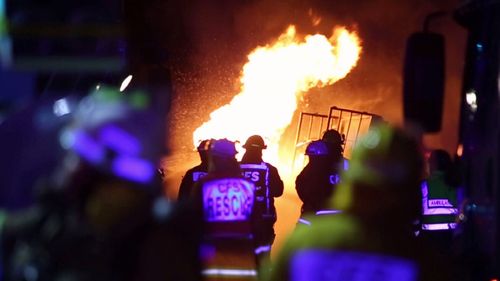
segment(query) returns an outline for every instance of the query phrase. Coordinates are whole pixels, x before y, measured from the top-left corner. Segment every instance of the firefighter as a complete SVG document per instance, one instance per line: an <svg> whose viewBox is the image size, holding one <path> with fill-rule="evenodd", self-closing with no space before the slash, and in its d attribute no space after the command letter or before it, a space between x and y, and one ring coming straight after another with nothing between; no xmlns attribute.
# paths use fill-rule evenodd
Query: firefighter
<svg viewBox="0 0 500 281"><path fill-rule="evenodd" d="M345 136L340 134L337 130L331 129L325 131L321 139L327 144L329 152L329 158L333 169L339 175L341 170L346 170L348 167L348 160L343 157L344 148L345 142Z"/></svg>
<svg viewBox="0 0 500 281"><path fill-rule="evenodd" d="M416 141L401 130L393 128L388 125L380 125L371 129L357 144L352 154L349 169L342 173L342 181L331 198L332 206L344 212L335 216L314 217L311 227L297 228L285 244L273 265L271 273L265 280L382 280L449 280L449 268L445 260L436 255L433 249L419 243L411 231L413 221L420 215L420 183L422 175L422 159L419 147Z"/></svg>
<svg viewBox="0 0 500 281"><path fill-rule="evenodd" d="M340 213L340 210L333 209L328 204L328 199L331 195L340 181L340 173L337 165L332 165L332 156L326 142L322 140L311 141L306 148L305 154L309 157L309 162L297 177L295 182L297 194L303 203L301 210L301 215L298 223L302 225L310 225L311 221L308 218L312 216L333 215Z"/></svg>
<svg viewBox="0 0 500 281"><path fill-rule="evenodd" d="M451 254L453 231L457 227L456 220L458 214L457 191L456 181L453 180L452 163L451 156L444 150L438 149L432 151L429 158L429 177L422 182L422 208L421 229L420 236L424 239L431 242L445 254Z"/></svg>
<svg viewBox="0 0 500 281"><path fill-rule="evenodd" d="M130 92L125 96L117 90L102 86L99 91L92 93L80 102L72 120L59 135L60 145L66 149L66 154L52 174L40 180L43 184L36 206L24 212L8 216L2 228L0 248L5 271L5 280L181 280L201 280L200 268L197 264L200 229L190 223L195 213L187 209L182 210L162 196L160 178L156 171L156 167L164 151L164 115L149 106L152 102L149 96L141 92ZM144 130L144 124L148 124L152 130Z"/></svg>
<svg viewBox="0 0 500 281"><path fill-rule="evenodd" d="M187 171L183 178L179 189L178 200L185 200L189 198L194 184L200 179L208 173L208 151L210 144L210 140L204 140L200 142L197 148L200 157L201 163L198 165L192 168Z"/></svg>
<svg viewBox="0 0 500 281"><path fill-rule="evenodd" d="M342 172L348 169L349 163L347 159L343 157L344 148L345 142L345 136L340 134L339 132L333 129L329 129L323 134L322 139L326 144L328 148L329 168L330 166L329 181L333 189L334 189L336 185L340 183L340 176ZM325 215L338 213L338 210L325 209L323 210L316 211L316 215L326 214Z"/></svg>
<svg viewBox="0 0 500 281"><path fill-rule="evenodd" d="M255 197L254 184L243 177L238 163L235 157L237 152L234 143L226 139L221 139L210 142L209 159L209 171L207 175L198 181L193 189L192 194L199 209L199 215L204 226L204 242L201 249L203 268L202 273L206 280L239 280L244 279L257 280L257 268L253 242L254 233L251 219Z"/></svg>
<svg viewBox="0 0 500 281"><path fill-rule="evenodd" d="M243 176L254 183L256 188L255 197L255 202L254 211L252 217L252 221L254 225L256 247L255 252L258 257L258 263L270 257L271 247L275 238L274 225L277 219L276 209L274 203L274 198L279 197L283 194L284 186L277 169L272 165L262 160L262 150L267 148L262 137L258 135L254 135L249 137L243 146L246 151L242 158L240 165Z"/></svg>
<svg viewBox="0 0 500 281"><path fill-rule="evenodd" d="M305 154L310 158L307 164L297 177L295 183L296 190L299 197L303 203L301 209L301 216L299 220L300 224L310 225L310 221L306 217L311 215L315 215L317 211L322 210L333 189L331 188L330 179L330 162L327 145L324 141L318 140L316 141L312 141L306 148Z"/></svg>

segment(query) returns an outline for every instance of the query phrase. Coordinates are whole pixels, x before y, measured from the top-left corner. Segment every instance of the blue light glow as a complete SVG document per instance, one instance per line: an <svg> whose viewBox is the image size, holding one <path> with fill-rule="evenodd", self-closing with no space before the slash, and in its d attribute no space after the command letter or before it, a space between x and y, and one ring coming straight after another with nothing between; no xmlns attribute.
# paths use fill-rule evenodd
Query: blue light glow
<svg viewBox="0 0 500 281"><path fill-rule="evenodd" d="M160 197L154 201L153 208L153 214L155 218L161 221L162 220L166 219L170 214L172 210L172 205L166 198Z"/></svg>
<svg viewBox="0 0 500 281"><path fill-rule="evenodd" d="M5 16L5 0L0 0L0 18L1 18Z"/></svg>
<svg viewBox="0 0 500 281"><path fill-rule="evenodd" d="M53 106L53 111L56 116L60 117L70 113L71 112L70 109L69 105L66 99L64 98L63 98L56 101Z"/></svg>
<svg viewBox="0 0 500 281"><path fill-rule="evenodd" d="M217 268L213 268L211 269L205 269L202 271L202 275L207 276L229 276L233 277L234 276L238 277L257 276L257 271L255 270L241 269L235 269Z"/></svg>
<svg viewBox="0 0 500 281"><path fill-rule="evenodd" d="M100 139L103 144L117 152L122 155L136 156L140 154L141 148L140 142L132 135L118 127L113 125L109 125L101 129L100 134Z"/></svg>
<svg viewBox="0 0 500 281"><path fill-rule="evenodd" d="M203 260L208 260L213 259L216 253L215 246L209 244L203 243L200 245L199 252L200 258Z"/></svg>
<svg viewBox="0 0 500 281"><path fill-rule="evenodd" d="M74 136L74 140L72 148L82 157L88 161L92 163L97 164L104 160L105 152L104 148L98 143L90 136L86 133L82 131L76 131Z"/></svg>
<svg viewBox="0 0 500 281"><path fill-rule="evenodd" d="M193 175L193 182L197 182L198 181L209 173L205 172L194 172Z"/></svg>
<svg viewBox="0 0 500 281"><path fill-rule="evenodd" d="M349 166L349 161L347 159L343 159L343 168L344 170L348 170Z"/></svg>
<svg viewBox="0 0 500 281"><path fill-rule="evenodd" d="M381 255L371 253L355 252L333 251L312 249L297 252L292 258L290 268L291 281L304 281L315 280L319 281L336 280L350 281L367 280L402 281L416 281L418 273L416 264L409 260L397 257Z"/></svg>
<svg viewBox="0 0 500 281"><path fill-rule="evenodd" d="M478 52L482 52L483 50L483 45L481 43L477 43L476 46Z"/></svg>
<svg viewBox="0 0 500 281"><path fill-rule="evenodd" d="M255 249L254 252L257 255L262 254L260 253L270 252L272 248L271 245L263 245L265 246L260 246Z"/></svg>
<svg viewBox="0 0 500 281"><path fill-rule="evenodd" d="M315 214L319 216L322 215L326 215L339 214L343 212L340 210L320 210L315 213Z"/></svg>
<svg viewBox="0 0 500 281"><path fill-rule="evenodd" d="M338 174L333 174L329 176L329 180L330 184L335 185L339 183L340 183L340 175Z"/></svg>
<svg viewBox="0 0 500 281"><path fill-rule="evenodd" d="M299 218L299 221L297 221L301 224L308 225L308 226L312 224L311 223L310 221L303 218Z"/></svg>
<svg viewBox="0 0 500 281"><path fill-rule="evenodd" d="M117 176L133 181L141 183L149 183L153 179L155 171L155 167L148 161L133 157L123 156L118 156L113 162L112 167L113 173Z"/></svg>
<svg viewBox="0 0 500 281"><path fill-rule="evenodd" d="M64 149L70 149L74 146L75 140L75 134L68 129L67 129L63 131L62 132L59 137L59 141L61 145Z"/></svg>
<svg viewBox="0 0 500 281"><path fill-rule="evenodd" d="M422 224L422 229L424 230L435 231L455 229L457 226L457 224L455 223L435 223L433 224Z"/></svg>

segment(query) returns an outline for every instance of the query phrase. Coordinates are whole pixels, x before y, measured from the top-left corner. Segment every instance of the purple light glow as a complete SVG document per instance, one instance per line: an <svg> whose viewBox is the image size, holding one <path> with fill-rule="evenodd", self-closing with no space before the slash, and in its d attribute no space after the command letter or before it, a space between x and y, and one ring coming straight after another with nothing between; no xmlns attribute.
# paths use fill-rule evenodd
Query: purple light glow
<svg viewBox="0 0 500 281"><path fill-rule="evenodd" d="M72 148L82 157L88 161L92 163L97 164L101 162L104 158L105 154L104 148L98 143L90 136L86 133L82 131L76 131L74 134L74 142Z"/></svg>
<svg viewBox="0 0 500 281"><path fill-rule="evenodd" d="M122 155L137 156L141 151L141 146L139 142L136 138L120 128L113 125L108 125L100 130L100 139L103 144L117 152Z"/></svg>
<svg viewBox="0 0 500 281"><path fill-rule="evenodd" d="M297 252L292 258L290 266L290 275L292 281L307 281L311 280L324 281L340 280L345 281L379 280L390 281L413 281L417 280L418 271L416 265L411 261L397 257L380 255L372 253L353 252L333 251L312 249Z"/></svg>
<svg viewBox="0 0 500 281"><path fill-rule="evenodd" d="M141 183L148 183L153 179L155 168L150 162L138 158L123 156L118 156L113 162L112 167L113 173L117 176L130 180Z"/></svg>

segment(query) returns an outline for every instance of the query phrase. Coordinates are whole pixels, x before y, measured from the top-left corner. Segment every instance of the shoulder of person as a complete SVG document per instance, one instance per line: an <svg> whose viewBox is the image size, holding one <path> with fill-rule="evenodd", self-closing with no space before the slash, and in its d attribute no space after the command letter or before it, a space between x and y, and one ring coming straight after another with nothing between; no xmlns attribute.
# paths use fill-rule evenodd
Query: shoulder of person
<svg viewBox="0 0 500 281"><path fill-rule="evenodd" d="M277 172L277 168L271 164L267 162L262 162L271 170L276 170Z"/></svg>

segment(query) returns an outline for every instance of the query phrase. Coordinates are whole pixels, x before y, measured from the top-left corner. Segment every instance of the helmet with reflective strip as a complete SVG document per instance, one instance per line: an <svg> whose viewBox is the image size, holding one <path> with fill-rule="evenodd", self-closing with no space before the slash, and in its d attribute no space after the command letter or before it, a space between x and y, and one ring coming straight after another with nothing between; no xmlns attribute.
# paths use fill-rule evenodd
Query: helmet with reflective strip
<svg viewBox="0 0 500 281"><path fill-rule="evenodd" d="M211 142L210 143L210 150L209 152L211 155L226 158L234 158L237 153L237 151L235 147L235 143L226 139L218 139L220 140L215 140Z"/></svg>
<svg viewBox="0 0 500 281"><path fill-rule="evenodd" d="M312 141L307 147L305 153L305 155L312 156L324 156L328 155L328 148L325 142L321 140L315 140L317 141Z"/></svg>
<svg viewBox="0 0 500 281"><path fill-rule="evenodd" d="M249 137L243 146L243 148L247 149L250 148L254 148L265 149L267 148L262 137L258 135L254 135Z"/></svg>

